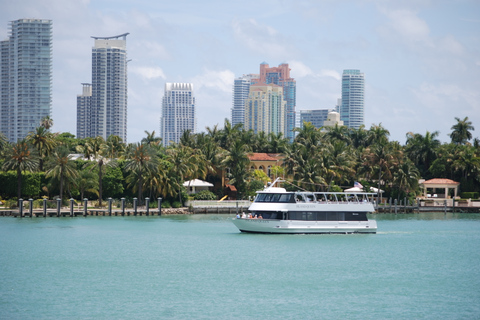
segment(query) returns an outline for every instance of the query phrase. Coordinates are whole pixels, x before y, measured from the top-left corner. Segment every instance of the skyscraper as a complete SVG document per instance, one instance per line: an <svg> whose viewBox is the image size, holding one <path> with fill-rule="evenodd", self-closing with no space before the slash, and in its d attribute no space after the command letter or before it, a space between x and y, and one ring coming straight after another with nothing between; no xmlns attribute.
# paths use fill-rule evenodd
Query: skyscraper
<svg viewBox="0 0 480 320"><path fill-rule="evenodd" d="M283 96L286 103L286 115L285 123L286 127L285 136L286 137L293 141L295 134L293 130L295 126L296 91L296 80L290 77L290 69L288 64L284 63L276 67L271 67L264 61L260 66L260 78L256 80L252 80L252 83L263 83L268 84L272 83L281 86L283 89Z"/></svg>
<svg viewBox="0 0 480 320"><path fill-rule="evenodd" d="M193 92L193 84L189 83L165 83L165 93L162 102L162 114L160 130L163 145L167 146L172 143L179 143L181 136L185 130L189 130L195 134L196 130L195 98Z"/></svg>
<svg viewBox="0 0 480 320"><path fill-rule="evenodd" d="M340 117L346 127L358 129L364 123L364 73L361 73L360 70L355 70L344 70L342 77L342 96L340 110Z"/></svg>
<svg viewBox="0 0 480 320"><path fill-rule="evenodd" d="M76 136L78 139L82 139L93 136L91 130L92 130L91 123L91 112L92 92L92 88L91 84L87 83L82 83L83 87L82 94L77 96L77 132Z"/></svg>
<svg viewBox="0 0 480 320"><path fill-rule="evenodd" d="M0 90L1 94L0 101L0 131L5 134L10 142L15 142L26 137L28 133L40 125L40 120L47 116L51 116L52 68L52 21L40 19L21 19L10 22L10 35L8 39L0 42Z"/></svg>
<svg viewBox="0 0 480 320"><path fill-rule="evenodd" d="M245 121L244 126L245 130L253 130L255 134L256 134L262 131L266 133L282 133L285 137L286 123L285 125L286 113L286 101L284 100L282 87L274 84L257 83L250 86L249 96L245 104Z"/></svg>
<svg viewBox="0 0 480 320"><path fill-rule="evenodd" d="M92 49L92 73L91 96L91 104L90 111L89 109L77 104L77 118L84 111L85 122L77 120L77 125L82 126L77 128L77 133L83 132L89 137L93 137L102 136L105 140L111 135L118 135L125 143L127 139L127 63L126 36L130 33L126 33L121 35L110 37L94 37L94 46Z"/></svg>
<svg viewBox="0 0 480 320"><path fill-rule="evenodd" d="M232 113L231 117L232 121L231 122L232 126L239 124L243 124L245 120L245 102L248 98L250 85L252 84L252 79L258 79L260 75L256 74L247 74L234 80L233 93L233 106L231 112Z"/></svg>

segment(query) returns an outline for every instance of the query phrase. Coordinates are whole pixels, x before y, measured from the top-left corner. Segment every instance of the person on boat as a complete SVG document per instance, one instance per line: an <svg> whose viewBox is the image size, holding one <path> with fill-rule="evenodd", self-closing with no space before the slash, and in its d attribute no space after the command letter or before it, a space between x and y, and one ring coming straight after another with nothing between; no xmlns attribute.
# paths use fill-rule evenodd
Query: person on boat
<svg viewBox="0 0 480 320"><path fill-rule="evenodd" d="M246 216L245 212L242 212L242 218L246 218Z"/></svg>
<svg viewBox="0 0 480 320"><path fill-rule="evenodd" d="M236 217L238 220L240 217L240 216L237 212Z"/></svg>
<svg viewBox="0 0 480 320"><path fill-rule="evenodd" d="M260 214L259 213L258 219L263 219L262 215Z"/></svg>

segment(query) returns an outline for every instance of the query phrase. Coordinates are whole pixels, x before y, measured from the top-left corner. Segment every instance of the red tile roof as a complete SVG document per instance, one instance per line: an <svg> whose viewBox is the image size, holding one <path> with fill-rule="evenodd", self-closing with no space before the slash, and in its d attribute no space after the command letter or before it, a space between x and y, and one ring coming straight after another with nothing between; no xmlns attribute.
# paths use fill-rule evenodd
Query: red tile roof
<svg viewBox="0 0 480 320"><path fill-rule="evenodd" d="M456 182L452 180L448 179L439 178L435 178L423 182L423 184L441 184L450 185L452 184L457 185L461 183L457 182Z"/></svg>
<svg viewBox="0 0 480 320"><path fill-rule="evenodd" d="M277 161L277 159L268 155L267 153L253 153L248 155L250 161Z"/></svg>

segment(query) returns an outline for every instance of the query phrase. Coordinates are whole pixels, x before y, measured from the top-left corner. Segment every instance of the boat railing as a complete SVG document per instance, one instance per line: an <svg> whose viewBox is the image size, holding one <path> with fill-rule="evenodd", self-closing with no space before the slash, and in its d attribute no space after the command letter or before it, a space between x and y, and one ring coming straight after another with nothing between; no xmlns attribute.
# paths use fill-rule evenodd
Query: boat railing
<svg viewBox="0 0 480 320"><path fill-rule="evenodd" d="M317 192L307 193L303 192L301 193L297 193L295 197L297 203L305 203L330 204L363 204L374 203L374 199L375 193L346 193L324 192Z"/></svg>

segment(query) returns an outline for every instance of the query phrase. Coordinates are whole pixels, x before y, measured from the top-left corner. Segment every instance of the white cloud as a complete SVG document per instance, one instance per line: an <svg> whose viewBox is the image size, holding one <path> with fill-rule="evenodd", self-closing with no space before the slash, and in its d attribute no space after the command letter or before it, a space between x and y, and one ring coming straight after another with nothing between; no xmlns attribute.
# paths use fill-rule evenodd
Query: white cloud
<svg viewBox="0 0 480 320"><path fill-rule="evenodd" d="M378 10L388 19L388 24L378 27L378 31L382 37L389 40L391 43L402 44L415 48L419 46L424 47L432 47L433 44L430 38L430 29L426 21L418 17L418 12L407 9L392 9L382 8Z"/></svg>
<svg viewBox="0 0 480 320"><path fill-rule="evenodd" d="M231 93L232 91L233 81L235 76L233 72L229 70L215 71L207 69L204 69L204 73L200 75L193 77L191 82L195 85L194 89L199 91L205 88L211 89L215 89L225 93L226 92Z"/></svg>
<svg viewBox="0 0 480 320"><path fill-rule="evenodd" d="M293 57L296 50L292 48L290 44L292 42L287 39L275 29L268 25L259 23L254 19L249 19L247 20L233 20L232 27L235 38L252 51L268 57L283 60Z"/></svg>
<svg viewBox="0 0 480 320"><path fill-rule="evenodd" d="M138 66L134 66L129 68L129 71L140 76L142 79L146 81L159 78L163 79L167 79L162 69L158 67Z"/></svg>
<svg viewBox="0 0 480 320"><path fill-rule="evenodd" d="M302 62L293 60L288 62L289 66L291 70L291 76L296 79L301 78L308 76L313 75L313 71L307 66L303 63Z"/></svg>

